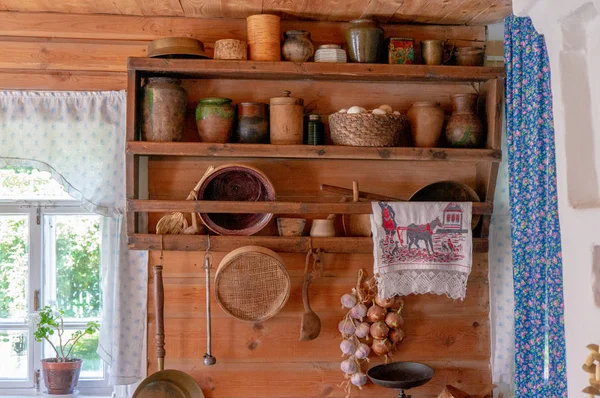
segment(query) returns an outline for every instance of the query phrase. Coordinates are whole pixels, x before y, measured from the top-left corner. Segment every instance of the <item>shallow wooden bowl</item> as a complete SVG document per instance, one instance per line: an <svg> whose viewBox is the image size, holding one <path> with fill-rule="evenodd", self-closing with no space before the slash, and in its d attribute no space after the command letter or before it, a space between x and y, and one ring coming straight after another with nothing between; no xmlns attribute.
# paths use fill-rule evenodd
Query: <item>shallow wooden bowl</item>
<svg viewBox="0 0 600 398"><path fill-rule="evenodd" d="M277 218L277 223L278 231L280 236L302 236L306 223L306 219L294 218Z"/></svg>

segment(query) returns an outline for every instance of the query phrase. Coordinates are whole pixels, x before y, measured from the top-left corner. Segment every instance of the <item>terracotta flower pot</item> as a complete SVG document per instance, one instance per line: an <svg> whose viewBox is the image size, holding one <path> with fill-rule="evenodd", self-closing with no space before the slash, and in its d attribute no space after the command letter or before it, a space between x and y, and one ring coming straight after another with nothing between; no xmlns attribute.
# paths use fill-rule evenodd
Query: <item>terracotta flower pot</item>
<svg viewBox="0 0 600 398"><path fill-rule="evenodd" d="M55 358L48 358L41 360L45 384L49 394L53 395L62 394L72 394L78 382L82 363L82 359L71 359L66 362L57 362Z"/></svg>
<svg viewBox="0 0 600 398"><path fill-rule="evenodd" d="M407 114L410 124L414 145L417 147L433 147L437 146L442 130L445 115L439 103L427 101L420 101L412 104L411 108L408 110Z"/></svg>
<svg viewBox="0 0 600 398"><path fill-rule="evenodd" d="M447 124L445 132L448 142L452 147L473 148L483 147L485 142L484 125L476 114L478 94L456 94L451 96L452 101L454 106L454 110Z"/></svg>

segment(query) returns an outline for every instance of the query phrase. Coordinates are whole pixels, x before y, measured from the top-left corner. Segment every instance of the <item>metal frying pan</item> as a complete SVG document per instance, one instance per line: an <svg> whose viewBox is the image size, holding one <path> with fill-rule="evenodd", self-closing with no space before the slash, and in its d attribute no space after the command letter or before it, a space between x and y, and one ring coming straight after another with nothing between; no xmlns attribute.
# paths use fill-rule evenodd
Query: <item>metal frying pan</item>
<svg viewBox="0 0 600 398"><path fill-rule="evenodd" d="M159 371L147 377L142 381L133 394L133 398L204 398L204 395L196 382L190 375L178 370L164 370L164 359L166 353L164 347L164 295L162 275L162 265L153 265L154 285L154 290L156 321L156 351Z"/></svg>

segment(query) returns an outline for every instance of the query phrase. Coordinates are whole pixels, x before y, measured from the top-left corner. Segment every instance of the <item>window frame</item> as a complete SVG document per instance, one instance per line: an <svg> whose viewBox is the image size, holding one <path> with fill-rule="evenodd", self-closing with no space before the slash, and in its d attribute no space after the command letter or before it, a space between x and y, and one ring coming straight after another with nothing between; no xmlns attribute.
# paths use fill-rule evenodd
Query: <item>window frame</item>
<svg viewBox="0 0 600 398"><path fill-rule="evenodd" d="M95 215L82 207L78 200L60 199L44 200L32 199L30 200L0 200L0 216L11 215L28 215L29 261L29 270L26 293L27 295L28 313L33 312L35 297L35 290L39 291L39 303L40 307L46 304L50 298L48 290L46 274L48 272L47 259L49 247L45 246L48 222L45 216L66 215ZM22 321L8 322L0 322L0 328L10 330L28 329L29 363L27 380L0 381L0 396L17 394L34 395L44 389L43 381L40 373L39 384L36 384L36 370L41 369L42 349L43 342L35 342L33 335L33 328ZM108 366L103 361L104 379L80 379L77 388L81 394L110 396L114 390L108 383ZM69 322L69 328L73 327L84 326L87 320L82 320L78 322Z"/></svg>

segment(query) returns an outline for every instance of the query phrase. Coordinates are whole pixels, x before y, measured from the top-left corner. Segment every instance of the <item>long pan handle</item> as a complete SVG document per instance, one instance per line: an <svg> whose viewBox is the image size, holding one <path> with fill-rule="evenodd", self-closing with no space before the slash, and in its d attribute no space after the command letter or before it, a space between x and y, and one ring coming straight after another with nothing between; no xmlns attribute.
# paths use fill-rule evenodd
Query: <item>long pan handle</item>
<svg viewBox="0 0 600 398"><path fill-rule="evenodd" d="M361 191L359 193L360 198L376 201L405 201L405 200L397 198L382 195ZM338 194L342 195L346 195L350 196L353 195L353 190L337 186L328 185L323 183L321 186L321 190L325 192L329 192Z"/></svg>
<svg viewBox="0 0 600 398"><path fill-rule="evenodd" d="M154 300L155 306L156 328L156 353L158 365L158 371L162 371L164 368L164 360L166 353L164 346L165 339L164 330L164 292L162 274L163 265L153 265L154 285Z"/></svg>

